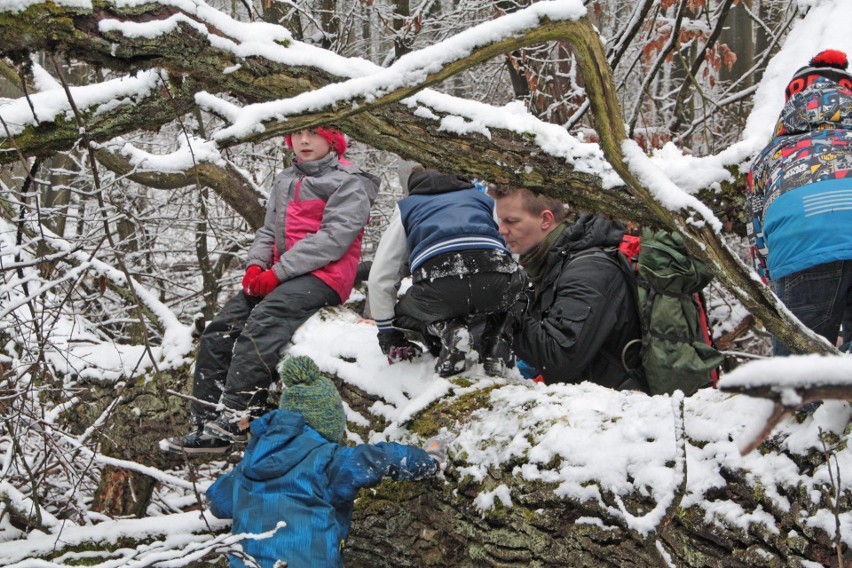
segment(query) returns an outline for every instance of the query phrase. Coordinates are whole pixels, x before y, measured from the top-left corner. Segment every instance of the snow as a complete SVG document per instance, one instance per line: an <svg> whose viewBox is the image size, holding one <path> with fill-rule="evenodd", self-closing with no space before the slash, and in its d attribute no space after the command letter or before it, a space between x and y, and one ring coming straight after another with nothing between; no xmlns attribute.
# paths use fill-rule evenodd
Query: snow
<svg viewBox="0 0 852 568"><path fill-rule="evenodd" d="M510 490L505 484L501 484L494 491L483 491L473 501L475 506L482 511L488 510L494 507L496 501L498 501L505 507L511 507L512 503Z"/></svg>
<svg viewBox="0 0 852 568"><path fill-rule="evenodd" d="M73 122L73 114L64 89L52 88L43 92L31 94L29 98L20 98L12 101L4 100L0 104L0 113L12 136L19 134L28 126L52 121L57 117L62 117ZM123 77L95 84L70 88L72 96L79 109L97 109L102 105L114 105L116 101L131 101L137 98L142 98L157 87L159 82L159 72L155 70L141 71L134 76ZM32 110L35 109L35 118Z"/></svg>
<svg viewBox="0 0 852 568"><path fill-rule="evenodd" d="M793 457L822 446L821 432L841 435L852 414L848 403L827 401L803 421L785 420L775 429L782 449L740 456L740 446L762 428L773 409L770 401L706 389L689 398L616 392L591 384L545 386L524 381L517 372L501 380L487 378L474 360L465 374L473 383L464 387L434 374L432 358L389 366L377 346L375 327L344 308L315 315L295 334L290 353L311 356L321 368L378 399L367 411L389 423L385 430L370 432L364 441L397 440L422 444L405 426L436 399L452 399L489 388L488 402L455 428L449 454L463 463L459 470L484 487L472 501L485 515L493 506L513 507L512 482L486 488L488 470L525 456L527 462L512 471L515 477L552 484L555 495L569 500L596 500L609 515L643 536L655 530L684 485L681 507L700 507L709 521L747 529L753 524L775 532L773 516L759 507L749 511L732 502L706 496L726 484L722 470L741 472L782 512L792 507L787 495L805 493L817 499L832 485L832 475L825 465L803 476ZM215 133L214 141L263 130L263 120L278 120L360 98L370 101L394 89L419 84L425 76L483 44L520 33L545 18L571 20L585 15L581 1L541 2L503 18L477 26L437 46L412 53L385 70L363 60L343 58L295 41L279 26L239 23L200 1L175 1L162 3L181 7L230 36L209 35L211 44L234 53L235 64L222 73L238 73L238 59L257 54L290 65L309 65L350 79L291 99L241 107L208 92L197 95L198 104L226 118L231 124ZM852 13L845 0L812 1L809 14L796 25L755 93L755 107L739 143L716 155L703 158L685 155L671 144L646 157L632 142L623 145L628 165L667 208L696 210L717 231L720 222L690 194L731 178L727 167L744 166L769 138L783 102L783 88L794 70L820 49L835 48L852 53ZM206 531L227 526L203 513L167 513L144 519L106 519L92 527L44 516L50 534L34 531L25 537L0 517L0 564L11 566L62 566L71 556L51 562L31 559L52 550L58 540L69 543L153 537L145 558L135 561L129 551L97 566L149 565L155 554L177 548L188 557L207 546L228 546L234 538L213 539ZM109 381L125 380L150 370L155 363L162 371L188 363L194 348L189 329L149 291L133 282L136 293L165 328L162 344L151 349L103 342L82 319L57 321L44 355L63 373ZM445 131L488 134L496 127L530 135L536 149L563 158L578 170L598 175L608 189L621 183L596 144L582 142L559 127L536 120L518 102L497 108L426 89L403 100L416 115L438 121ZM721 379L722 387L770 387L785 391L815 384L847 384L852 381L852 358L804 356L747 363ZM36 81L45 90L31 96L36 117L25 100L4 101L0 111L12 133L71 111L64 92L37 70ZM71 88L80 108L108 108L117 101L127 105L158 86L160 71L153 70L87 87ZM179 172L199 160L221 161L216 143L193 138L172 155L154 156L127 145L122 150L137 167ZM145 466L92 454L95 462L126 467L157 477L176 504L186 503L193 487L176 472L161 472ZM167 22L139 24L102 19L100 28L149 39L188 19L177 16ZM77 251L54 235L44 233L51 246L71 254L81 265L68 279L91 269L120 284L125 275ZM0 464L0 489L13 505L29 511L33 502L1 479L11 465L8 448ZM637 491L657 504L645 512L629 511L621 501L605 502L603 493L624 497ZM0 320L25 306L27 299L48 291L32 282L29 298L19 288L0 309ZM15 226L0 223L0 255L13 258ZM834 535L835 515L823 508L806 523ZM841 541L852 546L852 511L840 511ZM852 448L839 447L832 462L846 473L852 469ZM14 13L39 2L34 0L4 0L0 9ZM369 420L351 409L346 413L353 423L364 426ZM610 519L584 518L577 522L609 527ZM60 0L57 4L86 8L88 1ZM851 489L847 475L840 481L843 492Z"/></svg>
<svg viewBox="0 0 852 568"><path fill-rule="evenodd" d="M349 104L354 106L361 99L369 103L400 88L416 86L426 80L428 76L469 55L476 49L522 33L539 25L544 20L557 21L562 20L575 21L585 15L585 10L580 1L564 1L558 2L539 2L527 8L466 30L436 45L406 54L388 68L366 65L358 71L362 74L347 81L333 84L283 100L264 102L244 107L238 116L229 115L232 125L219 131L216 135L217 140L243 137L263 130L262 123L268 120L281 120L287 117ZM461 134L476 132L488 136L487 127L477 121L472 121L460 116L452 116L442 121L442 128ZM201 93L196 98L197 103L211 110L215 109L209 93ZM292 50L283 51L276 60L293 65ZM313 66L331 70L327 65L331 55L327 53L324 61L311 62ZM339 75L352 76L354 70Z"/></svg>
<svg viewBox="0 0 852 568"><path fill-rule="evenodd" d="M746 387L776 387L780 389L800 388L810 386L832 385L847 386L852 385L852 357L829 357L817 355L804 355L796 357L783 359L770 359L752 362L747 366L736 369L722 378L720 384L725 387L741 388Z"/></svg>
<svg viewBox="0 0 852 568"><path fill-rule="evenodd" d="M190 360L193 348L191 325L182 324L171 309L159 301L153 292L133 281L133 291L142 303L157 317L164 330L162 346L127 345L105 342L90 331L94 326L90 325L81 317L66 319L48 313L35 315L51 323L51 343L43 355L62 373L110 382L126 379L152 369L154 365L166 368L183 364ZM46 283L33 272L27 296L15 277L10 278L14 286L0 309L0 330L20 319L25 321L31 318L28 302L67 280L76 280L88 270L94 276L100 274L119 285L125 285L127 281L124 273L114 267L91 257L89 253L75 249L71 244L43 227L37 228L48 247L66 254L69 259L78 263L59 278ZM17 227L0 218L0 258L13 258L17 250L14 243Z"/></svg>
<svg viewBox="0 0 852 568"><path fill-rule="evenodd" d="M848 32L852 23L852 13L847 0L815 0L797 2L801 7L811 7L805 17L795 23L779 51L770 61L753 98L753 109L748 118L740 141L717 154L705 157L696 157L685 154L673 144L669 143L659 150L653 152L652 161L682 189L691 193L729 179L731 174L725 168L735 166L747 169L753 156L768 143L772 136L777 119L784 104L784 89L796 70L807 64L812 56L825 49L838 49L852 55L852 36Z"/></svg>
<svg viewBox="0 0 852 568"><path fill-rule="evenodd" d="M457 384L434 374L434 359L427 355L420 361L389 366L378 347L375 326L344 307L317 313L297 331L288 353L313 357L319 367L379 399L368 412L389 422L384 430L370 432L364 442L391 440L422 444L405 426L431 403L491 388L487 402L454 428L448 450L460 463L460 472L482 486L472 503L485 514L494 506L513 507L512 482L487 487L488 471L525 456L527 463L512 470L514 478L549 483L556 496L571 500L597 502L610 517L581 521L609 525L613 517L642 536L654 532L686 481L681 507L700 507L709 521L746 529L753 523L775 532L773 515L759 508L749 511L732 502L706 496L726 483L720 471L738 471L763 492L779 511L790 510L788 495L804 492L820 496L831 483L827 468L818 468L811 477L801 474L793 456L821 446L820 431L841 435L852 414L848 403L827 401L800 424L789 419L777 427L783 450L739 456L740 445L761 428L772 411L771 401L705 389L686 399L678 392L671 396L649 396L633 392L617 392L589 383L547 386L526 381L513 371L507 379L487 378L472 353L465 374L472 384ZM140 520L103 520L96 531L67 521L53 529L69 542L90 538L113 539L121 535L188 539L200 542L207 538L198 512L158 516ZM743 383L763 381L767 369L775 369L777 378L796 366L815 368L812 356L748 363L729 375ZM12 564L53 546L57 535L37 533L0 544L0 563ZM130 468L155 477L182 497L192 486L177 472L163 472L141 465L92 454L96 462ZM637 491L657 505L640 513L628 510L619 499ZM826 512L808 519L807 524L833 534L834 516ZM842 448L834 454L842 472L852 467L852 449ZM840 513L842 527L852 526L852 510ZM618 495L615 505L604 498L604 493ZM842 534L844 542L852 545L852 532ZM367 417L359 415L354 422L363 426ZM212 478L197 483L202 492ZM849 482L842 480L842 487L848 491Z"/></svg>
<svg viewBox="0 0 852 568"><path fill-rule="evenodd" d="M61 531L62 542L65 546L89 544L95 542L117 543L122 538L154 537L154 541L136 550L119 548L113 561L98 564L101 568L111 567L150 566L153 560L164 561L171 560L175 550L180 552L188 546L196 549L198 544L207 541L208 547L213 542L233 541L233 537L221 536L216 538L204 533L210 529L222 528L228 524L208 514L182 513L157 518L155 523L150 519L125 519L121 521L100 523L94 526L76 526L66 522ZM9 568L26 568L64 566L86 556L85 552L67 554L53 562L35 560L34 557L51 550L57 545L57 535L34 531L24 540L17 541L13 547L5 546L2 555L3 565ZM158 548L162 550L158 558L152 555ZM135 562L133 556L143 556Z"/></svg>
<svg viewBox="0 0 852 568"><path fill-rule="evenodd" d="M202 139L189 134L178 138L179 149L169 154L154 154L135 148L131 143L125 143L119 150L137 170L144 171L171 172L183 172L202 162L224 165L225 161L221 155L218 148L214 142Z"/></svg>

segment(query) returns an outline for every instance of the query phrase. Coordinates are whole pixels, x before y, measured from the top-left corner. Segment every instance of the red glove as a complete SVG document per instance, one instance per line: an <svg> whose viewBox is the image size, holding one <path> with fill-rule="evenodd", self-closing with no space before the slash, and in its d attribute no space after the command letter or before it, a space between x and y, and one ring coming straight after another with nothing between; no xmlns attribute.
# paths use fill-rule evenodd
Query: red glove
<svg viewBox="0 0 852 568"><path fill-rule="evenodd" d="M268 269L255 278L254 280L250 285L250 291L249 295L260 296L265 296L274 290L276 286L280 283L278 278L273 269Z"/></svg>
<svg viewBox="0 0 852 568"><path fill-rule="evenodd" d="M244 277L242 281L242 286L243 290L247 295L251 295L250 290L251 285L256 278L263 272L263 268L257 265L250 265L246 270Z"/></svg>

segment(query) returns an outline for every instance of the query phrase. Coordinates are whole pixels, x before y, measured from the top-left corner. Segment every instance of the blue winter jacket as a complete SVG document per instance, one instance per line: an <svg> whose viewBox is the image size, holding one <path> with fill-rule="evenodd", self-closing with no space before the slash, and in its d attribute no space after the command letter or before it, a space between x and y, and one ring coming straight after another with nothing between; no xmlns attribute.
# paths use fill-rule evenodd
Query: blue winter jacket
<svg viewBox="0 0 852 568"><path fill-rule="evenodd" d="M427 260L447 252L493 249L503 251L509 256L503 237L499 234L493 215L494 201L462 178L428 170L412 175L409 180L409 195L398 203L402 223L405 229L408 249L410 253L409 264L412 273Z"/></svg>
<svg viewBox="0 0 852 568"><path fill-rule="evenodd" d="M776 129L776 136L755 160L748 177L746 203L749 237L756 269L766 279L777 279L827 262L852 259L852 132L852 91L827 78L819 77L802 90L791 96L781 113Z"/></svg>
<svg viewBox="0 0 852 568"><path fill-rule="evenodd" d="M420 448L393 443L364 444L353 448L330 442L304 423L300 414L276 409L251 423L252 437L241 462L230 472L219 478L207 491L211 512L218 518L233 518L232 534L259 534L274 530L279 523L284 525L265 538L241 540L243 551L252 556L262 568L272 568L277 561L286 561L290 567L343 567L343 546L348 535L354 501L360 488L375 486L386 476L396 480L416 480L435 474L436 462ZM231 556L231 567L248 566L235 556Z"/></svg>

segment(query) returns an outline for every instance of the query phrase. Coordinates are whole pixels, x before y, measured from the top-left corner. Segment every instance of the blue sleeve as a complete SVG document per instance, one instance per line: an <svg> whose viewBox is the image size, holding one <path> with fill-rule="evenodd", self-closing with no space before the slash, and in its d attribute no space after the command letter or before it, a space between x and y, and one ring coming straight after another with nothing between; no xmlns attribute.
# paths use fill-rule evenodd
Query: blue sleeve
<svg viewBox="0 0 852 568"><path fill-rule="evenodd" d="M240 469L240 464L232 471L218 478L206 491L206 496L208 500L211 513L216 517L222 519L229 519L233 517L234 476Z"/></svg>
<svg viewBox="0 0 852 568"><path fill-rule="evenodd" d="M385 476L397 481L417 480L434 475L437 470L437 464L425 451L417 447L390 442L384 442L376 444L363 444L353 448L342 448L337 458L338 464L332 478L332 494L341 501L350 502L354 500L360 488L376 486Z"/></svg>

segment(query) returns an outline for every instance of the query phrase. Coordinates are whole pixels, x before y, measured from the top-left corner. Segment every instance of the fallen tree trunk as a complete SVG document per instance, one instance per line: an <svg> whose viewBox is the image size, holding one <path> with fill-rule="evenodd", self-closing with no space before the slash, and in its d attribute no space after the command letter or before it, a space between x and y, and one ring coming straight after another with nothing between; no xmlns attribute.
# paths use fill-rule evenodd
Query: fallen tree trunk
<svg viewBox="0 0 852 568"><path fill-rule="evenodd" d="M755 566L779 568L805 566L807 561L837 566L837 548L831 534L813 528L808 521L824 503L813 503L804 490L789 487L792 506L784 512L767 494L755 490L755 481L749 472L731 468L720 472L726 484L707 496L709 503L738 509L746 516L762 511L773 519L771 523L750 523L748 528L722 522L709 513L707 504L677 505L688 489L688 470L674 500L654 528L645 533L635 530L635 521L660 506L642 492L639 482L626 497L599 481L600 500L559 497L559 484L525 480L521 472L528 464L520 458L489 469L485 478L476 480L465 474L470 465L461 454L452 456L442 479L421 483L385 482L375 490L360 493L347 552L349 565L385 567L452 566L569 566L576 567L622 566L739 567ZM491 402L486 390L451 402L439 401L411 424L412 429L425 428L428 434L437 424L455 423ZM825 464L826 456L817 451L800 458L802 475ZM497 491L492 508L478 506L480 496ZM839 508L846 511L852 504L852 494L844 491ZM767 452L778 451L778 440L768 441ZM844 549L843 566L852 560L852 555Z"/></svg>
<svg viewBox="0 0 852 568"><path fill-rule="evenodd" d="M415 443L446 429L455 436L441 478L423 482L386 482L360 493L347 546L348 566L652 566L721 567L741 566L796 567L812 562L833 566L852 561L852 556L829 530L835 519L844 524L852 506L852 493L845 482L841 491L826 482L826 469L843 457L851 426L836 428L849 407L824 408L820 428L831 426L837 431L826 433L830 450L817 447L800 454L787 449L787 439L817 428L792 422L762 443L761 451L741 458L736 445L743 432L708 428L713 416L760 416L768 412L758 399L705 389L688 398L622 393L587 384L542 387L531 382L496 381L475 375L454 377L447 391L402 424L388 421L382 410L389 402L340 378L332 377L349 408L366 420L348 423L349 430L365 440L383 433ZM92 429L104 454L140 465L120 469L108 464L94 507L115 516L145 516L149 495L137 485L148 466L164 472L178 467L187 495L200 495L185 487L190 482L209 483L209 477L195 478L208 456L190 459L157 451L157 439L183 433L186 401L169 393L163 385L178 384L184 393L191 389L186 368L124 386L93 383L76 405L66 411L65 426L74 434ZM119 544L101 541L95 534L84 543L87 554L109 557ZM342 317L358 320L343 308L328 308L318 318L337 330ZM82 544L75 541L59 547L51 537L49 558L57 558ZM554 450L564 441L577 439L578 453ZM207 540L227 529L217 524L212 534L194 528L199 540ZM606 446L603 441L626 436L638 433L635 441ZM588 468L588 481L566 479L565 472L583 473ZM188 500L187 509L205 509L204 501ZM361 324L353 324L351 333L373 334ZM120 541L122 550L136 546L131 538Z"/></svg>
<svg viewBox="0 0 852 568"><path fill-rule="evenodd" d="M580 499L560 495L559 484L526 479L522 471L534 463L521 456L490 467L483 478L474 478L469 471L472 464L463 453L452 452L441 478L423 482L385 482L359 495L347 546L347 567L491 566L616 567L626 566L737 567L758 566L776 568L807 566L809 561L828 566L837 565L837 547L831 535L809 523L826 504L826 497L814 503L810 491L790 485L783 491L791 506L783 511L769 491L758 491L762 481L746 469L723 468L724 485L706 493L704 502L684 506L680 499L689 492L690 474L687 470L662 515L652 515L661 505L646 494L638 481L627 494L602 480L593 485L600 498ZM160 392L148 404L143 401L159 390L140 383L123 393L126 399L104 432L106 437L123 437L114 424L125 423L136 435L134 447L109 447L110 452L141 463L165 468L179 465L181 458L154 450L157 438L175 434L174 405L184 402ZM423 411L408 424L411 431L426 436L447 425L457 434L476 422L478 412L499 403L501 389L531 388L535 386L493 386L477 389L464 377L455 380L455 390ZM352 431L381 431L388 425L368 412L378 398L336 378L335 382L352 410L371 417L370 427L349 425ZM145 504L127 482L123 492L112 492L108 501L98 501L110 515L141 514ZM802 476L810 475L826 463L826 455L817 451L796 459ZM715 507L738 509L740 517L752 519L742 525L708 511ZM112 550L116 543L88 541L85 550ZM782 441L770 439L763 447L768 455L781 451ZM852 508L852 494L843 492L838 510ZM102 483L130 474L127 470L112 469ZM98 410L96 395L84 407L89 418ZM646 532L637 530L637 519L655 519ZM71 542L65 548L59 547L49 556L56 558L76 548ZM699 451L701 442L686 440L685 452ZM190 475L205 458L194 458L186 470ZM535 467L559 469L559 458ZM843 562L852 561L852 554L843 549ZM134 547L132 540L123 539L121 548ZM673 462L670 473L676 474L680 465ZM482 440L499 447L502 440ZM208 566L207 560L190 566ZM537 435L546 436L547 426Z"/></svg>

